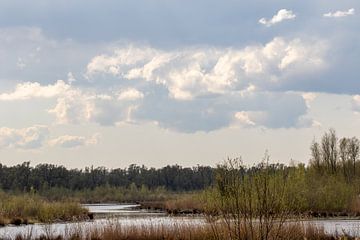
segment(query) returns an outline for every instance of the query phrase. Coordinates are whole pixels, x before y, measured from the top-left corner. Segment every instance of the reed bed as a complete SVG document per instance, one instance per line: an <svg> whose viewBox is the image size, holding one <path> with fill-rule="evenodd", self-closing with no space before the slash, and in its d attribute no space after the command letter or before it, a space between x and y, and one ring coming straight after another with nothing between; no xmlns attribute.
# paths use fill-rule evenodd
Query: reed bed
<svg viewBox="0 0 360 240"><path fill-rule="evenodd" d="M68 221L84 219L88 214L87 210L81 207L79 203L69 201L59 202L51 202L44 199L36 195L27 194L18 196L0 193L0 225L13 224L18 225L23 224L27 224L37 222L41 222L45 223L50 222L64 221Z"/></svg>
<svg viewBox="0 0 360 240"><path fill-rule="evenodd" d="M32 239L39 240L255 240L259 239L268 240L334 240L348 240L357 239L349 236L336 234L332 236L325 233L324 229L315 226L298 223L293 223L284 225L280 228L272 232L267 236L261 236L261 232L255 232L253 236L249 237L245 232L245 226L239 230L235 228L229 229L227 225L220 222L213 224L210 223L201 225L191 224L172 224L150 225L146 225L124 226L119 223L115 223L109 222L109 224L102 226L94 226L89 229L85 228L80 225L71 229L67 229L62 235L53 235L51 231L47 231L42 235L38 237L33 237L31 235L20 235L16 236L16 240L28 240Z"/></svg>

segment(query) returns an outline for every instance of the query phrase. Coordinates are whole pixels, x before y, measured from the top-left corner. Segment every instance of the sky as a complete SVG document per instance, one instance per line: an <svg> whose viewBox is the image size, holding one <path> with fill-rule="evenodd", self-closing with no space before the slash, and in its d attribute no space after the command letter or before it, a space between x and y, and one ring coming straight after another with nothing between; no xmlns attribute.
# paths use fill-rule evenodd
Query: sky
<svg viewBox="0 0 360 240"><path fill-rule="evenodd" d="M309 1L269 0L72 0L36 0L30 1L0 0L0 163L12 166L29 160L32 165L47 163L76 168L88 166L125 167L133 163L153 167L177 164L184 166L208 165L214 166L229 157L242 157L245 164L251 165L260 161L267 151L272 162L291 163L307 163L310 157L309 147L312 141L320 139L322 134L330 128L334 128L339 136L360 137L360 2L356 0L313 0Z"/></svg>

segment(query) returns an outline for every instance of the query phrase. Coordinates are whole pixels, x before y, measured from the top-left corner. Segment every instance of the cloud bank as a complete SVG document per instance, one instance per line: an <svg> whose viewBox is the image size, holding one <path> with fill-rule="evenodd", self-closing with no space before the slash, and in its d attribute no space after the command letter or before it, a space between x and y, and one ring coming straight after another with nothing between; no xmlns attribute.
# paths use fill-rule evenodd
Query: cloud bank
<svg viewBox="0 0 360 240"><path fill-rule="evenodd" d="M17 85L14 90L0 94L0 101L22 101L30 99L55 99L56 104L47 111L55 117L57 124L73 124L94 123L102 125L117 125L123 123L139 123L150 122L167 129L183 132L211 131L236 125L253 126L264 126L270 128L311 127L312 119L305 119L311 96L303 97L302 93L290 92L271 92L271 86L280 86L287 83L300 74L310 74L321 71L326 67L324 56L327 46L322 42L277 37L265 44L256 44L241 48L207 48L203 47L172 50L165 50L142 45L129 45L116 48L111 54L101 54L92 58L86 67L86 77L92 85L100 84L104 80L108 86L104 88L87 88L77 85L72 74L68 74L68 81L59 80L52 84L42 84L35 82L25 82ZM87 144L85 139L68 135L52 141L52 145L69 146Z"/></svg>
<svg viewBox="0 0 360 240"><path fill-rule="evenodd" d="M240 49L228 48L222 49L212 48L187 49L175 51L165 51L145 46L132 46L116 49L112 55L100 55L93 58L87 66L87 76L91 78L101 74L106 74L127 80L139 80L165 86L168 90L172 98L179 100L190 100L197 97L212 94L224 94L236 90L246 91L254 87L262 87L270 82L276 83L287 80L300 72L305 73L320 69L325 66L323 57L326 47L323 43L315 42L308 42L297 39L288 40L281 38L276 38L264 45L255 45Z"/></svg>

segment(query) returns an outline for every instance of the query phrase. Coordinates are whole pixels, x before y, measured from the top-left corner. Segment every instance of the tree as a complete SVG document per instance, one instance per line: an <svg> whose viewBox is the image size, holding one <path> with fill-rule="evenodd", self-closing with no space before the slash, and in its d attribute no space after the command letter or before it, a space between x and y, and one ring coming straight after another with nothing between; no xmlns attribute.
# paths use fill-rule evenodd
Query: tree
<svg viewBox="0 0 360 240"><path fill-rule="evenodd" d="M349 139L344 137L339 140L339 157L342 164L343 172L345 178L349 180L349 164L349 144L350 140Z"/></svg>
<svg viewBox="0 0 360 240"><path fill-rule="evenodd" d="M213 198L209 201L212 205L213 209L209 208L209 215L216 211L220 214L222 220L227 227L227 231L229 235L228 239L259 239L263 240L272 239L280 239L280 233L283 228L285 220L289 215L291 207L285 202L286 197L288 174L287 168L280 164L273 165L269 164L269 157L266 155L262 163L249 169L244 166L240 158L233 159L229 159L223 164L218 166L216 173L216 187L213 194ZM216 234L216 222L213 227Z"/></svg>
<svg viewBox="0 0 360 240"><path fill-rule="evenodd" d="M313 141L310 148L311 150L312 159L311 160L311 164L314 165L316 170L320 173L322 168L321 164L322 164L320 148L319 142L318 144L314 139Z"/></svg>
<svg viewBox="0 0 360 240"><path fill-rule="evenodd" d="M330 129L329 132L324 134L321 141L321 154L323 158L323 160L327 167L328 171L332 173L336 173L337 167L337 138L336 133L334 129Z"/></svg>
<svg viewBox="0 0 360 240"><path fill-rule="evenodd" d="M353 174L355 177L356 173L356 161L358 160L360 151L360 141L355 137L354 137L350 139L348 145L348 152L349 158L352 164Z"/></svg>

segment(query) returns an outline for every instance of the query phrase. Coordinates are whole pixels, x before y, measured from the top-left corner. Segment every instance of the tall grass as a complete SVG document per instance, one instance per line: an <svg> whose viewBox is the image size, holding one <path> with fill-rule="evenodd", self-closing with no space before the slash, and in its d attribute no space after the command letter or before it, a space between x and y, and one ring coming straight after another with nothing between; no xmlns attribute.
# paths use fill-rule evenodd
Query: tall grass
<svg viewBox="0 0 360 240"><path fill-rule="evenodd" d="M152 201L163 201L170 198L173 194L170 192L165 190L165 188L161 187L154 189L150 189L145 186L137 187L134 183L127 188L123 187L115 187L106 185L104 186L97 187L93 189L85 189L76 191L64 188L58 188L56 187L47 189L43 189L39 194L47 199L54 201L62 201L70 199L83 203L98 203L121 202L128 202Z"/></svg>
<svg viewBox="0 0 360 240"><path fill-rule="evenodd" d="M186 194L178 194L176 198L170 199L164 202L164 208L167 212L175 214L180 213L197 213L204 212L204 204L205 204L202 198L203 193L188 193Z"/></svg>
<svg viewBox="0 0 360 240"><path fill-rule="evenodd" d="M23 236L20 235L15 238L18 240L32 239L53 240L61 240L65 239L78 240L253 240L262 239L259 232L255 233L254 238L248 238L245 233L238 236L232 235L228 228L227 224L219 222L214 225L210 224L193 225L191 224L178 224L143 225L123 226L119 223L110 223L101 227L97 226L91 227L90 229L79 226L72 229L69 229L60 235L55 235L48 231L43 235L39 237ZM310 225L304 225L300 223L290 223L281 228L279 232L272 232L267 239L272 240L282 239L291 240L313 240L348 239L355 239L347 236L331 236L325 233L324 229L315 227Z"/></svg>
<svg viewBox="0 0 360 240"><path fill-rule="evenodd" d="M51 202L44 199L39 196L32 194L15 195L11 195L1 192L0 193L0 225L2 225L10 223L19 224L23 223L40 222L71 221L77 219L82 219L87 216L88 212L87 210L81 207L81 205L75 202L68 201L60 202Z"/></svg>

